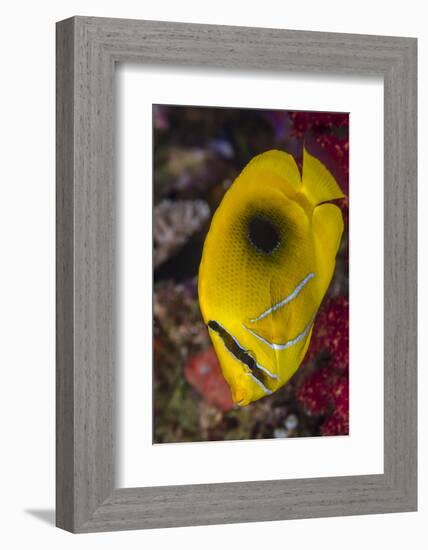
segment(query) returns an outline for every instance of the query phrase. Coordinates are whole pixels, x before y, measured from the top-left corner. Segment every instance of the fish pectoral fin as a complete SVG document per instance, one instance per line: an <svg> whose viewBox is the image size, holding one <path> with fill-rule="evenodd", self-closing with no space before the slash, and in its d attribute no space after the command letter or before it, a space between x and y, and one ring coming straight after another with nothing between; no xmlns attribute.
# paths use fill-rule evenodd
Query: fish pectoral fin
<svg viewBox="0 0 428 550"><path fill-rule="evenodd" d="M283 351L290 348L303 341L304 342L306 341L308 335L312 329L314 315L307 324L302 331L298 332L295 336L285 338L285 340L280 342L272 339L268 339L264 337L258 331L249 328L244 325L243 326L247 331L253 335L256 339L260 341L271 349L277 351Z"/></svg>
<svg viewBox="0 0 428 550"><path fill-rule="evenodd" d="M270 341L274 340L274 335L272 331L272 319L268 318L256 322L252 322L252 320L246 320L242 325L245 330L249 332L256 332L259 336L265 340Z"/></svg>
<svg viewBox="0 0 428 550"><path fill-rule="evenodd" d="M313 156L304 148L303 153L302 186L302 192L305 196L314 206L326 202L342 198L345 196L332 174L318 159Z"/></svg>

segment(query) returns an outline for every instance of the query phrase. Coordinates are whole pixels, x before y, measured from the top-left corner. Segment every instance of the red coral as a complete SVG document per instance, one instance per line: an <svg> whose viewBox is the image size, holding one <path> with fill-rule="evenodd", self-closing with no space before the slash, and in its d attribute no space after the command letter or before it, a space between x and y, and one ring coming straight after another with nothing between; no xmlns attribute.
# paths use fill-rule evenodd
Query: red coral
<svg viewBox="0 0 428 550"><path fill-rule="evenodd" d="M292 122L293 128L292 132L296 137L300 138L305 136L306 132L311 131L318 133L324 133L330 131L335 127L344 127L349 125L349 119L347 114L339 113L307 112L299 111L299 112L290 112L290 118Z"/></svg>
<svg viewBox="0 0 428 550"><path fill-rule="evenodd" d="M321 427L321 432L323 436L348 435L349 433L349 424L348 415L344 416L339 414L334 411L324 422Z"/></svg>
<svg viewBox="0 0 428 550"><path fill-rule="evenodd" d="M348 140L342 139L334 135L327 135L321 135L316 138L317 143L320 145L321 149L325 150L331 158L333 158L340 167L341 167L345 174L348 174L349 170L348 154L349 148L349 144Z"/></svg>
<svg viewBox="0 0 428 550"><path fill-rule="evenodd" d="M298 400L310 415L327 415L321 426L321 434L326 435L347 435L349 430L349 383L348 376L349 354L349 303L347 298L341 297L337 299L327 299L321 308L317 317L309 351L308 358L313 360L321 353L326 354L328 358L328 363L317 370L305 380L298 390L296 395Z"/></svg>
<svg viewBox="0 0 428 550"><path fill-rule="evenodd" d="M347 371L349 363L349 300L345 297L340 297L336 299L326 299L321 307L316 319L313 334L307 356L308 359L312 360L321 352L328 352L330 359L330 366L341 371Z"/></svg>
<svg viewBox="0 0 428 550"><path fill-rule="evenodd" d="M331 404L331 381L329 369L325 368L319 370L306 379L297 392L297 398L301 403L309 414L314 415L324 414L327 411Z"/></svg>
<svg viewBox="0 0 428 550"><path fill-rule="evenodd" d="M205 351L194 356L189 359L185 367L184 372L186 379L197 391L203 395L206 401L225 411L232 409L234 405L229 387L222 375L218 360L213 348L210 348Z"/></svg>
<svg viewBox="0 0 428 550"><path fill-rule="evenodd" d="M321 427L321 431L322 435L347 435L349 432L349 381L347 375L338 380L333 389L333 394L332 398L334 405L334 409L330 416L326 418Z"/></svg>
<svg viewBox="0 0 428 550"><path fill-rule="evenodd" d="M324 414L327 416L321 426L321 431L322 435L347 435L349 431L349 422L348 418L349 404L349 383L347 374L336 372L328 366L322 368L307 378L297 392L297 398L310 415L319 415Z"/></svg>

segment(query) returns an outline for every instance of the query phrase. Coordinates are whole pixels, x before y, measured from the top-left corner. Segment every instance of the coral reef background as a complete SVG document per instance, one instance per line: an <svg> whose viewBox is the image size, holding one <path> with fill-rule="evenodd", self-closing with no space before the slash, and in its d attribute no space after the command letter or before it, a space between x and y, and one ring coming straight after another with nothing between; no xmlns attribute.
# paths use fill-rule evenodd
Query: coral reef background
<svg viewBox="0 0 428 550"><path fill-rule="evenodd" d="M153 261L154 274L153 411L153 443L312 436L347 435L349 430L349 373L348 230L348 198L337 201L344 215L345 227L333 280L316 318L310 347L303 363L291 380L279 391L243 408L234 407L228 386L224 380L199 310L197 291L197 275L204 240L212 216L229 186L252 157L273 148L292 153L301 168L303 145L329 168L348 197L349 166L349 115L341 113L329 113L153 105L154 162Z"/></svg>

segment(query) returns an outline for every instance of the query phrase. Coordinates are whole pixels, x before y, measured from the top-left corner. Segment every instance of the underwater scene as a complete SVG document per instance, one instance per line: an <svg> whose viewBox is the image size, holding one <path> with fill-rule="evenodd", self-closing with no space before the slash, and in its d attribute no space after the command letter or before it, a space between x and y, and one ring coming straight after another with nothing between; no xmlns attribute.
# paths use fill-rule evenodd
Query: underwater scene
<svg viewBox="0 0 428 550"><path fill-rule="evenodd" d="M160 105L153 106L153 443L165 443L349 435L349 213L349 115L345 113Z"/></svg>

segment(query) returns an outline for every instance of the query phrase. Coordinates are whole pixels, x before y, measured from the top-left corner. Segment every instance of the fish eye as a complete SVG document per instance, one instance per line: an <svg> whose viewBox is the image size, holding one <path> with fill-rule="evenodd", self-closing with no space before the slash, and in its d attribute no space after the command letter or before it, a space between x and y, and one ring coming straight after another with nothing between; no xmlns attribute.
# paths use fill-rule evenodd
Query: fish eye
<svg viewBox="0 0 428 550"><path fill-rule="evenodd" d="M263 216L257 215L250 219L248 227L248 237L253 246L260 251L267 254L271 253L280 245L280 234L276 226L267 218Z"/></svg>

